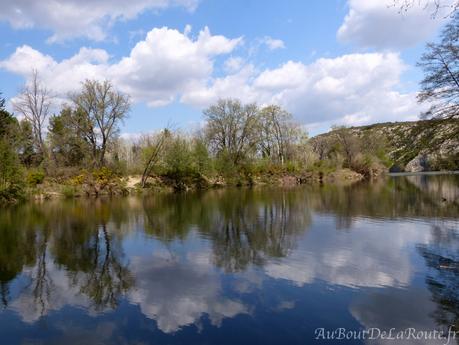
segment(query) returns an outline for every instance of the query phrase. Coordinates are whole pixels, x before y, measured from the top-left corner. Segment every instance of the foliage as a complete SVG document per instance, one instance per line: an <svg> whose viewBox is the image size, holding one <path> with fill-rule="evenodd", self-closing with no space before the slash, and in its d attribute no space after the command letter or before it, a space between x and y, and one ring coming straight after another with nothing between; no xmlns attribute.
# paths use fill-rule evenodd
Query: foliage
<svg viewBox="0 0 459 345"><path fill-rule="evenodd" d="M39 170L32 170L27 173L27 179L26 177L27 182L29 185L34 187L38 185L38 184L42 184L45 178L45 174L43 171Z"/></svg>
<svg viewBox="0 0 459 345"><path fill-rule="evenodd" d="M21 199L24 195L23 175L18 156L15 149L15 145L17 142L17 131L18 125L16 120L5 108L5 99L1 97L1 92L0 95L0 203L13 202Z"/></svg>
<svg viewBox="0 0 459 345"><path fill-rule="evenodd" d="M77 122L79 114L69 107L64 107L61 111L59 115L55 115L50 118L48 130L48 137L51 155L54 161L57 166L80 166L85 165L85 160L89 160L89 147L87 143L84 139L83 133L79 129L79 127L74 125L75 121Z"/></svg>
<svg viewBox="0 0 459 345"><path fill-rule="evenodd" d="M23 198L24 194L23 174L19 162L17 155L9 143L4 139L0 139L0 203L11 202L17 201Z"/></svg>

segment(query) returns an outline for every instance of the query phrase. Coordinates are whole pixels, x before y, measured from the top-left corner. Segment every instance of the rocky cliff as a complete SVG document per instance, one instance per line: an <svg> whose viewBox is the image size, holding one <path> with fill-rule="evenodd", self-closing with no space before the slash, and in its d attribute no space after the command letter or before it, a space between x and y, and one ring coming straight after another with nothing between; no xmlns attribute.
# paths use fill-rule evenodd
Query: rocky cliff
<svg viewBox="0 0 459 345"><path fill-rule="evenodd" d="M386 142L388 154L393 163L391 171L407 171L411 172L443 170L459 170L459 119L453 120L428 120L408 122L381 123L365 126L350 128L354 133L359 136L369 135L384 138ZM332 135L332 131L324 135Z"/></svg>

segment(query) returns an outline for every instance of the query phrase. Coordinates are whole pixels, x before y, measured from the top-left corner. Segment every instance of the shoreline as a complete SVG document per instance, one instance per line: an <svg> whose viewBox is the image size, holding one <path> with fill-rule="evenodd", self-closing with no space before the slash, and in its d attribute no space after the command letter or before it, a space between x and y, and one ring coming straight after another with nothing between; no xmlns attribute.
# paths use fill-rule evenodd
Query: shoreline
<svg viewBox="0 0 459 345"><path fill-rule="evenodd" d="M394 173L385 172L377 176L369 178L349 169L339 169L332 172L309 171L297 174L264 174L251 177L242 181L237 182L226 180L221 176L206 180L206 184L182 184L179 189L169 180L163 177L155 176L150 177L148 187L140 188L140 175L131 175L122 177L119 185L101 188L86 185L72 186L67 184L47 181L34 187L29 187L23 200L5 205L13 205L17 203L26 203L30 201L42 201L60 199L71 199L137 195L146 195L150 193L184 193L188 192L235 188L292 188L298 186L313 185L330 185L347 186L366 181L376 181L386 177L421 176L448 175L459 175L459 171L402 172Z"/></svg>
<svg viewBox="0 0 459 345"><path fill-rule="evenodd" d="M294 174L285 173L283 174L264 174L253 176L246 176L233 179L220 176L209 178L201 176L199 181L189 180L185 182L181 181L176 181L160 176L153 176L149 178L148 186L144 188L140 188L140 176L136 175L131 175L120 178L116 185L102 186L97 186L84 184L78 185L72 185L56 182L47 181L34 187L29 187L26 193L26 197L22 202L38 200L45 200L61 198L65 199L80 198L84 197L95 198L103 196L108 196L146 194L153 192L168 193L185 193L189 191L202 191L216 189L236 188L247 187L285 187L287 188L304 185L328 185L332 184L339 185L350 185L366 179L363 175L348 169L339 169L335 171L326 173L317 171Z"/></svg>

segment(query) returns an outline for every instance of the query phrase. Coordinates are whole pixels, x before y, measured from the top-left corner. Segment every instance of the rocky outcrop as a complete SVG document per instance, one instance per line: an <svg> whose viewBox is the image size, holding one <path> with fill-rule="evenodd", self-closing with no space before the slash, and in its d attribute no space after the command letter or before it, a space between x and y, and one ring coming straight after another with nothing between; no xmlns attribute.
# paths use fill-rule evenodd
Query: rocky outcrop
<svg viewBox="0 0 459 345"><path fill-rule="evenodd" d="M429 167L428 160L427 156L424 154L418 154L417 156L407 163L404 170L407 172L418 172L429 171Z"/></svg>
<svg viewBox="0 0 459 345"><path fill-rule="evenodd" d="M380 123L367 126L355 127L350 128L356 135L361 136L365 135L384 138L387 143L388 155L394 164L391 170L395 172L400 171L418 172L432 170L459 170L459 119L450 119L446 120L427 120L407 122ZM322 135L332 135L329 133Z"/></svg>

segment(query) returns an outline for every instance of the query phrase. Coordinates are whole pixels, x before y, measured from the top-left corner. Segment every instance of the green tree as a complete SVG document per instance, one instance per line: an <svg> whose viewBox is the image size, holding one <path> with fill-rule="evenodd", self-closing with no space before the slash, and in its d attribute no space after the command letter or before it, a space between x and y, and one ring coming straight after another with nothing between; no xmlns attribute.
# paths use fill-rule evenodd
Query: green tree
<svg viewBox="0 0 459 345"><path fill-rule="evenodd" d="M13 116L5 109L5 99L0 96L0 203L15 201L21 198L23 193L23 179L21 167L20 167L15 145L16 143L15 131L16 131L17 122Z"/></svg>
<svg viewBox="0 0 459 345"><path fill-rule="evenodd" d="M78 129L78 126L74 126L75 118L77 116L72 109L68 107L64 107L61 111L59 115L55 115L50 118L48 133L48 138L50 147L51 155L58 166L81 166L84 162L85 156L88 155L89 149L88 145L84 140L82 134Z"/></svg>

